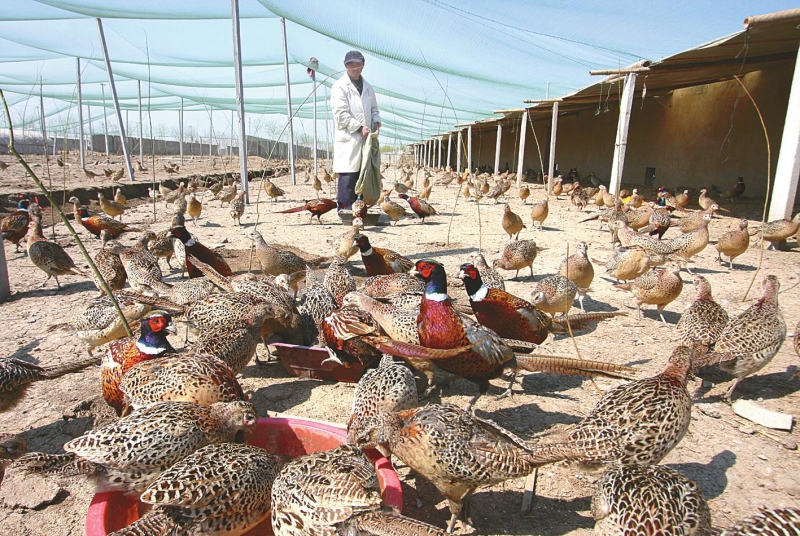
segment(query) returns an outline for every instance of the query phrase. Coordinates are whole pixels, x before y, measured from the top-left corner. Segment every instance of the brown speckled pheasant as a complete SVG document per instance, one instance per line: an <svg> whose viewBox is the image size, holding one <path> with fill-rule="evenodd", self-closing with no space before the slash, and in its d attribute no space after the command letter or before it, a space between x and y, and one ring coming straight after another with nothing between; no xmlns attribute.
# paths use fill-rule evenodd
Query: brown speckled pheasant
<svg viewBox="0 0 800 536"><path fill-rule="evenodd" d="M346 259L340 256L335 256L326 270L323 283L335 300L337 306L341 306L343 298L348 292L352 292L356 290L356 282L345 265Z"/></svg>
<svg viewBox="0 0 800 536"><path fill-rule="evenodd" d="M99 364L99 359L92 357L78 360L51 367L43 367L13 358L0 358L0 412L14 407L24 395L28 387L35 382L57 378L69 373L76 372L92 365Z"/></svg>
<svg viewBox="0 0 800 536"><path fill-rule="evenodd" d="M668 254L681 258L682 262L686 264L687 271L691 274L692 272L688 265L691 257L699 253L708 245L709 239L708 225L711 221L711 215L705 213L702 218L702 223L698 228L667 241L665 245Z"/></svg>
<svg viewBox="0 0 800 536"><path fill-rule="evenodd" d="M541 250L536 244L535 240L517 240L506 245L502 253L501 258L493 261L493 268L501 268L508 271L516 270L515 279L518 275L520 270L525 267L529 267L532 278L533 276L532 265L537 256L537 252Z"/></svg>
<svg viewBox="0 0 800 536"><path fill-rule="evenodd" d="M18 458L27 452L27 443L22 439L12 434L0 433L0 482L1 484L4 477L6 467L14 460Z"/></svg>
<svg viewBox="0 0 800 536"><path fill-rule="evenodd" d="M666 466L615 466L608 469L598 481L591 503L591 511L595 521L595 536L613 536L643 534L658 534L678 536L708 536L712 535L710 511L698 485L680 473Z"/></svg>
<svg viewBox="0 0 800 536"><path fill-rule="evenodd" d="M586 242L580 241L577 246L578 252L564 259L561 263L559 267L558 275L565 277L574 283L577 287L578 297L582 312L585 312L583 301L594 277L594 268L588 257L588 246Z"/></svg>
<svg viewBox="0 0 800 536"><path fill-rule="evenodd" d="M23 194L17 204L17 209L6 217L0 223L0 230L3 239L10 241L15 245L15 251L19 253L19 243L25 236L29 230L30 216L29 207L31 202L29 198Z"/></svg>
<svg viewBox="0 0 800 536"><path fill-rule="evenodd" d="M169 228L157 234L156 237L148 242L147 246L151 253L157 258L164 258L166 261L171 271L172 268L170 260L175 254L175 244L174 239ZM181 247L183 246L181 242Z"/></svg>
<svg viewBox="0 0 800 536"><path fill-rule="evenodd" d="M253 231L246 235L254 241L256 257L264 274L269 275L291 274L305 269L307 265L315 267L322 263L324 259L320 258L307 260L301 257L292 251L280 249L271 245L266 242L258 231Z"/></svg>
<svg viewBox="0 0 800 536"><path fill-rule="evenodd" d="M549 215L549 209L548 200L547 198L533 205L531 211L531 217L534 228L538 222L540 230L543 228L543 223Z"/></svg>
<svg viewBox="0 0 800 536"><path fill-rule="evenodd" d="M348 432L348 442L355 443L356 438L361 435L361 423L384 412L394 412L414 408L418 406L417 388L413 374L406 366L394 363L392 356L384 353L377 368L366 371L356 386L350 415L347 426Z"/></svg>
<svg viewBox="0 0 800 536"><path fill-rule="evenodd" d="M323 342L321 327L324 320L337 306L333 296L322 282L318 280L309 266L306 272L306 285L298 307L303 325L304 339L308 345L319 344Z"/></svg>
<svg viewBox="0 0 800 536"><path fill-rule="evenodd" d="M256 353L258 344L261 340L261 331L265 321L281 322L278 306L266 303L261 303L244 308L244 314L230 320L230 321L201 330L199 338L187 347L187 351L199 354L210 354L223 361L231 370L235 374L239 374L247 365Z"/></svg>
<svg viewBox="0 0 800 536"><path fill-rule="evenodd" d="M73 274L88 277L86 273L76 267L72 259L58 243L47 241L42 234L40 216L35 216L29 224L31 228L27 238L27 248L28 256L33 264L48 275L38 288L44 287L49 279L55 277L58 289L62 289L57 276L68 274Z"/></svg>
<svg viewBox="0 0 800 536"><path fill-rule="evenodd" d="M155 507L130 526L115 532L110 536L155 536L172 534L193 535L220 534L235 535L244 534L270 516L272 484L281 469L281 460L261 448L230 443L208 445L191 454L162 473L142 494L140 500Z"/></svg>
<svg viewBox="0 0 800 536"><path fill-rule="evenodd" d="M553 315L557 313L567 314L571 308L578 291L578 287L566 277L559 275L545 277L539 281L531 293L531 302L539 309Z"/></svg>
<svg viewBox="0 0 800 536"><path fill-rule="evenodd" d="M244 215L245 207L244 197L245 193L240 191L230 205L230 214L234 221L240 226L241 224L240 218Z"/></svg>
<svg viewBox="0 0 800 536"><path fill-rule="evenodd" d="M101 233L101 238L103 245L94 258L95 265L108 286L113 291L122 289L127 281L127 274L118 254L115 254L110 251L111 247L108 243L112 236L104 229ZM101 297L106 294L95 274L91 271L90 275L98 289Z"/></svg>
<svg viewBox="0 0 800 536"><path fill-rule="evenodd" d="M506 205L504 211L501 221L502 226L505 232L509 235L509 239L518 238L520 233L523 228L527 228L525 224L522 221L521 217L511 210L510 205Z"/></svg>
<svg viewBox="0 0 800 536"><path fill-rule="evenodd" d="M794 235L800 231L800 213L797 213L792 220L786 219L770 221L766 223L757 231L761 239L770 243L769 249L783 249L785 244L786 239Z"/></svg>
<svg viewBox="0 0 800 536"><path fill-rule="evenodd" d="M670 356L668 366L658 375L624 384L607 391L585 418L564 433L554 438L547 437L539 444L530 446L533 458L539 462L553 462L565 460L591 466L605 463L616 462L622 465L649 465L658 463L679 443L688 429L691 419L691 398L686 388L687 378L693 367L692 350L686 347L677 347Z"/></svg>
<svg viewBox="0 0 800 536"><path fill-rule="evenodd" d="M328 241L332 249L332 255L344 257L348 259L357 253L360 249L355 245L353 244L355 237L360 234L363 227L363 219L358 217L354 217L350 228L337 238Z"/></svg>
<svg viewBox="0 0 800 536"><path fill-rule="evenodd" d="M695 276L694 283L696 294L695 301L686 308L676 327L683 345L697 349L699 354L703 354L716 343L729 319L727 312L718 304L714 300L711 294L711 287L707 279L702 276Z"/></svg>
<svg viewBox="0 0 800 536"><path fill-rule="evenodd" d="M119 242L115 241L108 246L108 252L119 257L126 273L129 283L133 289L139 292L150 290L160 293L167 291L170 287L163 280L163 275L159 266L158 259L147 247L149 241L156 237L151 231L143 234L134 246L126 247Z"/></svg>
<svg viewBox="0 0 800 536"><path fill-rule="evenodd" d="M617 288L631 291L637 300L638 318L641 318L641 305L646 304L656 305L662 322L667 323L663 315L664 308L679 296L683 288L683 282L680 276L680 269L673 265L662 269L652 269L629 283L615 284Z"/></svg>
<svg viewBox="0 0 800 536"><path fill-rule="evenodd" d="M722 256L723 254L729 257L730 269L733 269L733 260L737 257L745 252L749 246L750 242L750 238L748 230L748 220L744 219L739 221L737 230L727 232L720 237L715 246L718 252L718 261L723 264Z"/></svg>
<svg viewBox="0 0 800 536"><path fill-rule="evenodd" d="M654 255L649 254L644 250L637 247L632 248L622 248L614 253L610 259L605 263L606 273L615 278L617 282L633 280L645 273L653 266L663 263L664 256L656 256L656 262L654 262Z"/></svg>
<svg viewBox="0 0 800 536"><path fill-rule="evenodd" d="M186 402L161 402L138 411L68 442L64 446L65 454L30 453L20 458L15 464L25 471L50 474L87 474L97 479L98 491L142 492L165 470L205 445L244 440L245 433L255 427L257 420L255 408L248 402L217 403L210 406L201 406Z"/></svg>
<svg viewBox="0 0 800 536"><path fill-rule="evenodd" d="M760 513L745 520L732 527L724 529L720 532L720 536L794 536L800 532L800 509L796 508L780 508L776 509L762 509Z"/></svg>
<svg viewBox="0 0 800 536"><path fill-rule="evenodd" d="M483 283L489 288L496 288L501 290L505 290L504 279L500 273L488 266L485 259L481 253L474 252L469 255L469 260L480 272Z"/></svg>
<svg viewBox="0 0 800 536"><path fill-rule="evenodd" d="M713 217L714 213L721 208L716 204L712 204L707 209L691 213L683 216L680 220L680 229L682 233L688 233L702 226L704 220L703 216L707 214Z"/></svg>
<svg viewBox="0 0 800 536"><path fill-rule="evenodd" d="M735 318L730 320L722 332L712 352L703 357L701 366L719 363L721 368L736 377L726 394L729 403L736 387L742 379L758 371L768 364L778 351L786 338L787 327L778 303L779 282L776 276L769 275L764 278L762 295L757 302Z"/></svg>
<svg viewBox="0 0 800 536"><path fill-rule="evenodd" d="M424 291L425 287L424 281L420 278L407 273L392 274L369 277L359 286L358 290L374 298L379 298L398 293L415 292L420 293Z"/></svg>
<svg viewBox="0 0 800 536"><path fill-rule="evenodd" d="M513 434L491 422L479 418L454 406L442 404L422 407L394 413L384 413L365 421L362 426L363 431L356 439L360 447L380 446L435 485L448 501L451 514L447 532L452 532L456 521L461 514L465 501L478 487L495 484L531 473L537 467L524 442Z"/></svg>

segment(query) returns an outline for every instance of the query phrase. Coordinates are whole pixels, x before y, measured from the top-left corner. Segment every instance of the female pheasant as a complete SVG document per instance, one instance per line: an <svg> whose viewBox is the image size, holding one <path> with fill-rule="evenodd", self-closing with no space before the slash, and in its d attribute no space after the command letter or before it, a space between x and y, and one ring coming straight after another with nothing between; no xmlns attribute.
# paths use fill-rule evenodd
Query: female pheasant
<svg viewBox="0 0 800 536"><path fill-rule="evenodd" d="M2 234L2 238L11 242L15 245L15 251L19 253L19 243L25 236L28 231L30 219L31 219L29 211L30 201L28 197L23 194L17 204L17 209L0 222L0 231Z"/></svg>

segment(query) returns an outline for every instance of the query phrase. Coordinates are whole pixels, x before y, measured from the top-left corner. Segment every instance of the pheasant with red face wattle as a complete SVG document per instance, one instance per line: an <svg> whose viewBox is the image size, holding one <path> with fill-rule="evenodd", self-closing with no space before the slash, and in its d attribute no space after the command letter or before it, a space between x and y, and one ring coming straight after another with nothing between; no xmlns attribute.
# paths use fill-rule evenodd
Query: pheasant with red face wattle
<svg viewBox="0 0 800 536"><path fill-rule="evenodd" d="M126 232L141 232L142 230L128 225L107 216L100 214L90 214L87 208L79 206L79 198L72 196L69 201L73 203L74 209L75 219L80 222L83 227L95 236L99 238L102 230L106 230L111 234L112 238L116 238Z"/></svg>
<svg viewBox="0 0 800 536"><path fill-rule="evenodd" d="M277 212L281 214L295 213L305 211L311 212L311 218L310 222L313 223L313 217L317 216L319 224L321 224L321 216L337 207L337 202L327 198L322 198L308 201L302 206Z"/></svg>
<svg viewBox="0 0 800 536"><path fill-rule="evenodd" d="M15 245L15 252L19 252L19 241L27 235L29 224L31 219L29 211L30 199L23 193L17 204L17 209L0 222L0 231L2 234L2 238L11 242Z"/></svg>
<svg viewBox="0 0 800 536"><path fill-rule="evenodd" d="M116 341L110 344L108 351L103 358L101 366L101 376L103 396L107 403L115 409L120 416L125 406L125 396L120 386L123 375L132 367L141 362L176 352L167 339L169 333L176 333L176 329L169 314L163 311L154 311L141 319L141 334L139 338L127 337Z"/></svg>
<svg viewBox="0 0 800 536"><path fill-rule="evenodd" d="M436 210L426 201L415 196L410 197L406 194L399 194L398 197L407 201L411 208L418 217L421 218L421 223L424 223L426 217L438 214Z"/></svg>
<svg viewBox="0 0 800 536"><path fill-rule="evenodd" d="M361 253L362 261L369 277L376 276L407 272L413 268L413 262L405 257L392 250L372 246L367 236L363 235L356 235L354 239L353 245L358 247Z"/></svg>
<svg viewBox="0 0 800 536"><path fill-rule="evenodd" d="M186 259L185 264L189 278L196 278L204 276L203 272L191 263L190 257L193 257L208 265L221 275L225 277L229 277L234 275L232 270L226 262L219 254L202 244L187 231L185 227L180 225L172 227L171 232L172 236L179 239L184 246L186 253Z"/></svg>

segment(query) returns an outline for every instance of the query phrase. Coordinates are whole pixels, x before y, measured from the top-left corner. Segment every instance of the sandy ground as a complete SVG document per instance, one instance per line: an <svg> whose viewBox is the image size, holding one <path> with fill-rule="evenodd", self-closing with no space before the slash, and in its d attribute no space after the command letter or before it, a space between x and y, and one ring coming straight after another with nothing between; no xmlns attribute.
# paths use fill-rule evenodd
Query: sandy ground
<svg viewBox="0 0 800 536"><path fill-rule="evenodd" d="M798 432L770 431L738 418L722 399L731 379L722 372L709 369L689 385L696 398L689 433L663 462L696 480L710 504L715 525L727 526L763 507L800 506L800 455L781 444L800 440ZM64 332L47 333L48 326L66 321L71 312L97 293L92 283L79 277L63 276L61 292L52 283L39 290L44 275L7 242L5 247L13 293L12 301L0 304L2 355L50 365L83 355L77 340ZM537 497L529 514L520 514L524 479L512 480L501 486L481 489L473 496L473 529L459 524L458 534L588 534L594 524L588 508L596 476L565 465L552 465L539 472ZM441 214L420 225L414 219L366 230L375 245L391 248L415 259L431 257L442 261L452 277L469 253L481 247L488 260L496 258L508 239L500 226L503 204L456 201L456 188L435 186L430 200ZM614 287L596 262L596 275L586 310L623 310L630 314L576 337L581 357L637 366L641 378L661 371L678 338L675 327L682 310L693 301L692 277L684 271L684 293L666 309L667 326L650 306L638 321L633 296ZM273 204L263 194L256 205L261 181L251 181L251 201L239 229L219 202L205 203L200 225L188 227L203 244L224 244L236 270L246 270L249 241L243 234L256 224L267 240L292 244L314 254L330 254L326 241L345 231L334 214L323 215L322 225L309 225L308 213L284 215L274 213L316 195L308 183L292 187L286 175L275 180L288 191L287 197ZM113 415L100 396L97 367L50 382L34 385L16 409L0 414L0 432L20 433L33 451L60 452L61 445L92 427L111 421ZM590 410L602 394L584 378L522 373L513 399L496 399L506 381L496 380L489 394L478 401L475 411L526 438L575 423ZM790 240L791 251L764 251L762 270L756 275L760 249L753 247L739 258L733 271L719 265L712 245L697 256L692 268L709 279L716 299L734 316L757 299L763 275L776 274L781 282L780 302L791 334L798 321L800 302L800 248ZM260 367L253 363L244 370L242 381L261 413L274 412L344 423L352 400L353 385L291 378L278 363ZM597 210L591 204L584 213L575 211L565 199L553 200L544 231L524 229L520 238L536 240L545 249L535 261L533 278L526 272L507 282L507 290L527 299L537 280L554 273L569 244L572 251L579 240L588 241L590 258L604 260L611 255L608 232L598 230L598 222L577 223ZM0 506L0 533L55 536L80 534L93 489L86 479L67 479L54 504L35 510ZM767 368L740 383L736 394L771 410L798 416L798 358L788 341ZM449 516L445 501L432 485L402 469L405 514L444 527ZM709 228L713 239L735 226L738 216L758 220L764 202L749 191L750 198L728 205L734 216L716 217ZM152 204L142 203L125 214L124 221L158 231L167 227L171 215L161 202L157 208L157 223L153 223ZM0 194L36 190L15 164L0 174ZM463 406L476 391L474 385L460 379L444 390L441 400ZM568 337L550 338L545 345L556 354L574 356L577 349ZM80 266L85 264L63 225L57 224L56 236ZM90 185L73 162L66 180L69 188ZM528 222L528 212L512 188L508 202ZM213 172L204 160L187 164L180 172ZM93 254L100 244L80 228L79 233ZM597 380L603 390L618 384L616 380ZM754 275L757 280L746 301L741 301ZM538 201L546 194L535 188L530 198ZM350 265L362 275L360 260L354 258ZM385 174L391 183L396 175L391 169ZM172 342L177 348L182 342L182 334ZM671 228L667 238L680 232ZM167 280L180 276L173 271Z"/></svg>

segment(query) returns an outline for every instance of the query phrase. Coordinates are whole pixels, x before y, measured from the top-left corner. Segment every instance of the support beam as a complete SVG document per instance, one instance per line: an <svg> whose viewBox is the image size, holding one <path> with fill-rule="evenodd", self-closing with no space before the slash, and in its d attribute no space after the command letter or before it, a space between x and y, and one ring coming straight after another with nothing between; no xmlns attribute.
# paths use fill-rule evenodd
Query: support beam
<svg viewBox="0 0 800 536"><path fill-rule="evenodd" d="M442 158L442 138L440 135L438 138L437 163L437 168L441 170Z"/></svg>
<svg viewBox="0 0 800 536"><path fill-rule="evenodd" d="M209 140L209 144L208 163L211 164L212 154L213 131L213 108L210 108L210 121Z"/></svg>
<svg viewBox="0 0 800 536"><path fill-rule="evenodd" d="M87 105L88 124L89 128L89 149L90 153L94 154L93 133L93 123L91 111L91 106Z"/></svg>
<svg viewBox="0 0 800 536"><path fill-rule="evenodd" d="M8 277L8 271L5 253L5 248L3 243L0 243L0 303L8 300L10 296L10 285Z"/></svg>
<svg viewBox="0 0 800 536"><path fill-rule="evenodd" d="M43 99L43 90L41 81L40 77L40 100L41 128L43 144L43 154L46 161L48 154L46 127L45 115ZM84 158L83 153L83 145L81 142L80 147L81 151L81 161ZM82 139L82 121L81 123L81 141Z"/></svg>
<svg viewBox="0 0 800 536"><path fill-rule="evenodd" d="M472 125L469 125L467 131L467 169L469 170L470 176L472 176L473 170L472 145Z"/></svg>
<svg viewBox="0 0 800 536"><path fill-rule="evenodd" d="M524 156L526 141L526 137L528 117L528 112L526 109L521 116L521 127L519 152L517 168L517 179L516 183L517 187L521 186L522 177L524 173Z"/></svg>
<svg viewBox="0 0 800 536"><path fill-rule="evenodd" d="M248 150L246 137L244 99L241 56L240 20L238 0L231 0L233 32L234 50L234 58L236 98L238 121L239 149L239 155L241 182L242 190L245 194L244 201L249 204L248 174L247 167L247 156ZM183 98L181 101L181 117L183 117ZM181 137L184 131L181 128Z"/></svg>
<svg viewBox="0 0 800 536"><path fill-rule="evenodd" d="M614 154L612 164L609 193L616 196L620 190L625 156L627 145L628 133L636 80L637 76L635 72L629 72L625 77L625 82L622 95L620 102L620 114L616 136Z"/></svg>
<svg viewBox="0 0 800 536"><path fill-rule="evenodd" d="M553 103L551 129L550 147L548 165L548 194L552 194L554 184L555 162L555 155L557 134L558 112L559 104L558 101Z"/></svg>
<svg viewBox="0 0 800 536"><path fill-rule="evenodd" d="M130 180L134 182L135 178L126 137L125 128L123 124L121 110L115 85L114 78L103 29L101 18L96 18L108 77L119 128L120 132L120 136L125 162Z"/></svg>
<svg viewBox="0 0 800 536"><path fill-rule="evenodd" d="M137 81L138 89L138 101L139 123L139 151L140 165L144 165L144 149L143 126L142 101L141 86L141 81Z"/></svg>
<svg viewBox="0 0 800 536"><path fill-rule="evenodd" d="M318 147L317 124L317 94L316 71L318 67L318 60L313 57L309 59L311 67L310 70L310 75L312 80L313 94L313 155L314 177L318 177L318 161L317 157Z"/></svg>
<svg viewBox="0 0 800 536"><path fill-rule="evenodd" d="M451 169L451 162L452 140L452 135L448 135L447 148L447 150L446 167Z"/></svg>
<svg viewBox="0 0 800 536"><path fill-rule="evenodd" d="M180 132L179 137L180 162L182 167L184 163L184 100L181 96L181 105L179 113L179 130Z"/></svg>
<svg viewBox="0 0 800 536"><path fill-rule="evenodd" d="M497 127L496 140L496 150L494 162L494 170L493 170L495 174L499 174L500 158L501 147L502 133L502 124L498 123Z"/></svg>
<svg viewBox="0 0 800 536"><path fill-rule="evenodd" d="M79 142L80 162L81 168L85 168L86 165L84 141L83 114L82 91L80 58L76 58L77 68L77 84L78 106L79 132ZM47 152L45 146L45 154ZM44 123L44 116L43 121Z"/></svg>
<svg viewBox="0 0 800 536"><path fill-rule="evenodd" d="M798 177L800 173L800 51L798 51L786 114L779 155L775 173L775 179L770 204L768 221L786 218L791 218L798 186Z"/></svg>
<svg viewBox="0 0 800 536"><path fill-rule="evenodd" d="M109 150L108 135L107 114L104 87L106 85L101 83L101 87L103 106L103 122L104 128L103 132L104 136L104 145L106 157L109 158L110 153Z"/></svg>
<svg viewBox="0 0 800 536"><path fill-rule="evenodd" d="M460 174L461 172L461 166L462 162L461 159L462 149L461 151L462 145L462 132L463 131L459 130L457 140L457 156L456 154L457 162L457 167L456 172Z"/></svg>
<svg viewBox="0 0 800 536"><path fill-rule="evenodd" d="M231 112L231 127L230 138L228 146L228 150L229 162L232 162L233 150L233 146L235 126L235 112L233 109Z"/></svg>
<svg viewBox="0 0 800 536"><path fill-rule="evenodd" d="M292 110L289 70L288 49L285 17L280 19L281 25L282 38L283 43L284 61L285 86L286 92L287 116L289 130L288 157L291 175L292 184L296 185L296 178L294 152L293 117Z"/></svg>

